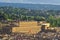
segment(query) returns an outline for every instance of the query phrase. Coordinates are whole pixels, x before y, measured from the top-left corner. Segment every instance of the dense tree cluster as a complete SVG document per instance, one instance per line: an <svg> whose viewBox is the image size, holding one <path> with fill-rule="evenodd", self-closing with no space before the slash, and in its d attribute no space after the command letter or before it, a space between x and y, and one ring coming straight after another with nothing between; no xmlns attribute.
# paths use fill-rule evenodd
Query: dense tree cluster
<svg viewBox="0 0 60 40"><path fill-rule="evenodd" d="M33 10L29 9L19 8L7 7L0 7L0 20L6 20L11 21L9 20L14 20L27 21L33 21L31 20L38 21L46 21L52 24L50 25L54 27L56 26L60 26L60 10Z"/></svg>

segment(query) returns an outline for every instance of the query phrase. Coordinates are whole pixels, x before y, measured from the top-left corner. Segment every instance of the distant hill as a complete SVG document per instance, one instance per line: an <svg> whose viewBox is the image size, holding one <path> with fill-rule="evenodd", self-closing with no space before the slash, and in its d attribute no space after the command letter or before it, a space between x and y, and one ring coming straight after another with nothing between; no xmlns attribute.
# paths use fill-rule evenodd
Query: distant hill
<svg viewBox="0 0 60 40"><path fill-rule="evenodd" d="M9 6L17 8L24 8L28 9L41 10L60 10L60 5L56 5L44 4L29 4L17 3L0 3L0 7L4 6L2 7L7 6Z"/></svg>

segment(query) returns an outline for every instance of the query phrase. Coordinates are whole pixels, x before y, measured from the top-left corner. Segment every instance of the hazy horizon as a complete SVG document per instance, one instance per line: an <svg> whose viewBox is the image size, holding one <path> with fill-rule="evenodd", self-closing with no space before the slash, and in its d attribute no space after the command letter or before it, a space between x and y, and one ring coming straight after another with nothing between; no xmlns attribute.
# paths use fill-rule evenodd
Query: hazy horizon
<svg viewBox="0 0 60 40"><path fill-rule="evenodd" d="M0 2L9 3L23 3L34 4L49 4L56 5L60 5L60 0L17 0L19 1L15 0L0 0Z"/></svg>

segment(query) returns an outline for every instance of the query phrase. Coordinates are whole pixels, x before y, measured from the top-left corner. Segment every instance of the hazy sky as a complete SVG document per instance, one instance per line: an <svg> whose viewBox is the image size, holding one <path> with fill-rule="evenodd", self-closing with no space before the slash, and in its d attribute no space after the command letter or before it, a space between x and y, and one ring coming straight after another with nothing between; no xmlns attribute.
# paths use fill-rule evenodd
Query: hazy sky
<svg viewBox="0 0 60 40"><path fill-rule="evenodd" d="M0 0L0 2L4 2L13 3L28 3L39 4L53 4L60 5L60 0Z"/></svg>

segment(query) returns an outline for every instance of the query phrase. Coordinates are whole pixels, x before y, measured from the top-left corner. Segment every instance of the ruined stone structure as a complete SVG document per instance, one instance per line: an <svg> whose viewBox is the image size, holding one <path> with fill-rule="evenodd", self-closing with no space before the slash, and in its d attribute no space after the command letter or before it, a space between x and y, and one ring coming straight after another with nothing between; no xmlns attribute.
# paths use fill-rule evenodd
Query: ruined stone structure
<svg viewBox="0 0 60 40"><path fill-rule="evenodd" d="M16 33L14 32L19 33L19 32L22 33L31 34L35 34L41 31L41 29L44 30L42 29L47 29L50 25L50 24L42 21L38 23L36 22L38 21L31 21L25 22L27 21L21 21L19 27L14 27L12 28L12 32ZM38 26L38 24L39 24L39 25Z"/></svg>

